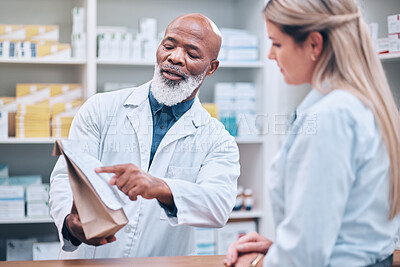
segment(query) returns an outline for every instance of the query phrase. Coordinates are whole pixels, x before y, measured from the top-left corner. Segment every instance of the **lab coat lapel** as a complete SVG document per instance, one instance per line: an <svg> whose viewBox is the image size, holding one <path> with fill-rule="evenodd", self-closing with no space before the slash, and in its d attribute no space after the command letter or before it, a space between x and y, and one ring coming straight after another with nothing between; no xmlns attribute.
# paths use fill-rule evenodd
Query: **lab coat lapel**
<svg viewBox="0 0 400 267"><path fill-rule="evenodd" d="M152 139L153 123L151 111L148 98L149 87L150 82L135 89L126 101L124 106L127 110L127 114L126 116L133 128L136 134L138 142L138 147L140 151L141 169L146 170L148 165Z"/></svg>
<svg viewBox="0 0 400 267"><path fill-rule="evenodd" d="M190 109L171 127L162 140L157 150L155 158L160 151L164 148L170 144L180 139L193 134L196 132L197 128L205 124L204 118L204 114L200 103L197 97L196 97L195 101Z"/></svg>

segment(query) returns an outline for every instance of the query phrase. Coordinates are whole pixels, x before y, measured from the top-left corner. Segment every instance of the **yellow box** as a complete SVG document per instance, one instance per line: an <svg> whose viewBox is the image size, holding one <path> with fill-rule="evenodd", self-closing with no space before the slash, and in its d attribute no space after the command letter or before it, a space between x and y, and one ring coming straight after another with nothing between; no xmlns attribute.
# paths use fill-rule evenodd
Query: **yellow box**
<svg viewBox="0 0 400 267"><path fill-rule="evenodd" d="M71 58L71 45L69 44L37 44L37 57L40 58L49 58L66 59Z"/></svg>
<svg viewBox="0 0 400 267"><path fill-rule="evenodd" d="M12 102L15 102L16 100L16 98L14 97L0 97L0 107L3 107L1 106L6 105Z"/></svg>
<svg viewBox="0 0 400 267"><path fill-rule="evenodd" d="M58 128L53 128L52 131L52 137L57 138L68 138L69 134L70 128L65 128L67 129L63 128L62 129Z"/></svg>
<svg viewBox="0 0 400 267"><path fill-rule="evenodd" d="M0 97L0 110L4 112L16 112L17 108L17 104L16 99L15 97Z"/></svg>
<svg viewBox="0 0 400 267"><path fill-rule="evenodd" d="M84 101L80 99L78 100L71 101L65 102L61 102L53 103L52 106L52 115L54 116L60 113L72 110L73 109L82 105Z"/></svg>
<svg viewBox="0 0 400 267"><path fill-rule="evenodd" d="M26 39L27 40L34 40L47 41L58 42L59 40L59 26L55 25L25 25Z"/></svg>
<svg viewBox="0 0 400 267"><path fill-rule="evenodd" d="M16 92L17 102L20 103L30 104L34 104L47 100L50 96L50 88L49 84L35 84L23 83L19 83L16 87Z"/></svg>
<svg viewBox="0 0 400 267"><path fill-rule="evenodd" d="M50 127L48 130L38 131L29 131L27 132L18 128L16 128L16 137L19 138L37 138L41 137L43 138L47 138L51 136L50 133Z"/></svg>
<svg viewBox="0 0 400 267"><path fill-rule="evenodd" d="M59 83L57 84L50 84L51 90L51 96L59 95L60 94L64 94L70 91L72 91L76 89L81 89L81 84L73 83Z"/></svg>
<svg viewBox="0 0 400 267"><path fill-rule="evenodd" d="M217 118L218 118L218 109L216 104L214 103L202 103L202 105L209 113L212 117Z"/></svg>
<svg viewBox="0 0 400 267"><path fill-rule="evenodd" d="M19 114L17 112L16 117L16 122L21 122L33 120L40 120L38 121L46 120L50 121L51 115L50 113L37 113Z"/></svg>
<svg viewBox="0 0 400 267"><path fill-rule="evenodd" d="M35 113L44 114L51 114L51 109L49 104L47 103L41 103L39 104L18 104L18 113L19 115L32 114L32 113L37 114Z"/></svg>
<svg viewBox="0 0 400 267"><path fill-rule="evenodd" d="M25 31L25 27L22 25L20 25L0 24L0 39L5 40L16 40L18 41L25 40L26 35Z"/></svg>

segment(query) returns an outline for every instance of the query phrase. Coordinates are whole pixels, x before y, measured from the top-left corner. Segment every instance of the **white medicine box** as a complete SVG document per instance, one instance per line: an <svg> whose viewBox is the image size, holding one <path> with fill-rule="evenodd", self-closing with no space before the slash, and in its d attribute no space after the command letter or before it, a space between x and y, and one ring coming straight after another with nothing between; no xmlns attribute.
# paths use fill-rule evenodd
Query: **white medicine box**
<svg viewBox="0 0 400 267"><path fill-rule="evenodd" d="M391 15L387 17L388 23L388 33L389 35L392 34L400 33L400 14L394 14L396 15Z"/></svg>

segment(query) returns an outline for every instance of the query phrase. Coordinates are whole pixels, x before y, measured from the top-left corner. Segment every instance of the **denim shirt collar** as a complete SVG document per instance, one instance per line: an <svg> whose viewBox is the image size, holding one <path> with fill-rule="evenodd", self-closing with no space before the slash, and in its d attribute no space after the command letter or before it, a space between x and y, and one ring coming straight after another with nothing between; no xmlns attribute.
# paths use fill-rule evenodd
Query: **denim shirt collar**
<svg viewBox="0 0 400 267"><path fill-rule="evenodd" d="M175 119L178 120L186 111L190 109L190 108L194 102L195 98L192 99L184 102L182 102L177 104L173 106L171 106L172 113ZM162 109L165 105L158 102L154 97L151 92L151 90L149 90L149 100L152 113L153 116Z"/></svg>

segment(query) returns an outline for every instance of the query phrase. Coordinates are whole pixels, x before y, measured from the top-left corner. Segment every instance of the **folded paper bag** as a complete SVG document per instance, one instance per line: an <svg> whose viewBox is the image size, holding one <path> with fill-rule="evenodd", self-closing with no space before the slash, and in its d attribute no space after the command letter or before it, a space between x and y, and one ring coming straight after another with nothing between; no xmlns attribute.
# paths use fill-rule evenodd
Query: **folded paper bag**
<svg viewBox="0 0 400 267"><path fill-rule="evenodd" d="M105 204L83 171L82 172L83 166L79 166L73 159L73 154L69 155L63 148L63 143L61 140L57 140L54 145L53 154L55 156L63 155L66 161L70 183L74 200L82 225L85 236L87 239L108 237L113 235L120 230L123 226L127 224L128 220L121 206L119 209L112 209Z"/></svg>

